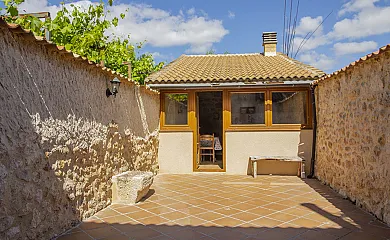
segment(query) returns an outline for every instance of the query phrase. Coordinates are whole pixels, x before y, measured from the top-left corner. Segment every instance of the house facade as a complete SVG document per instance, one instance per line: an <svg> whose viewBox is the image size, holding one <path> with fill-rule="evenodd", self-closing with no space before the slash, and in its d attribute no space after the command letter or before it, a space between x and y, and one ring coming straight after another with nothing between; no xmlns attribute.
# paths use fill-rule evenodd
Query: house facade
<svg viewBox="0 0 390 240"><path fill-rule="evenodd" d="M276 32L263 33L264 53L209 55L183 55L158 72L151 75L145 81L149 87L160 91L161 102L160 109L160 129L159 158L160 173L223 172L234 174L248 174L252 172L249 156L254 155L299 156L306 160L305 169L309 173L313 136L313 116L311 83L324 75L322 71L293 59L281 53L276 52L277 39ZM260 163L258 170L258 174L296 174L296 163L286 162L269 161ZM202 142L202 136L212 136L215 140L213 144ZM212 146L208 149L201 149L204 144Z"/></svg>

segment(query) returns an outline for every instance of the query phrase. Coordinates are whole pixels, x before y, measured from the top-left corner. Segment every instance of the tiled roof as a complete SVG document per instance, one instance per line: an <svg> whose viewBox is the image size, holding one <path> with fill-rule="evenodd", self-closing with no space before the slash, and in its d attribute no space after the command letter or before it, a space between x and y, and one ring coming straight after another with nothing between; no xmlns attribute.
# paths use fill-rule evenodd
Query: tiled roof
<svg viewBox="0 0 390 240"><path fill-rule="evenodd" d="M210 55L183 55L163 68L158 72L152 74L146 80L147 84L156 83L188 83L211 82L242 82L265 81L307 80L314 80L322 77L325 73L320 70L290 58L283 54L279 53L275 56L265 56L259 53L253 53L251 54L232 54Z"/></svg>
<svg viewBox="0 0 390 240"><path fill-rule="evenodd" d="M386 52L390 52L390 44L387 45L382 47L378 50L363 57L351 63L347 66L341 69L330 74L324 76L314 82L315 84L321 81L328 79L341 73L345 72L349 69L353 67L357 66L366 62L366 61L379 55Z"/></svg>
<svg viewBox="0 0 390 240"><path fill-rule="evenodd" d="M44 46L51 51L56 52L72 59L77 60L83 62L89 66L94 66L103 72L106 72L114 77L120 78L122 82L134 84L139 86L139 82L135 82L130 79L125 77L125 76L99 64L97 64L89 60L85 57L82 57L76 54L71 51L67 50L62 46L57 46L54 42L48 41L43 37L35 36L30 30L24 29L18 24L7 23L1 16L0 18L0 28L3 28L7 29L13 33L23 37L24 39L35 41L36 43ZM157 92L149 88L147 89L153 92Z"/></svg>

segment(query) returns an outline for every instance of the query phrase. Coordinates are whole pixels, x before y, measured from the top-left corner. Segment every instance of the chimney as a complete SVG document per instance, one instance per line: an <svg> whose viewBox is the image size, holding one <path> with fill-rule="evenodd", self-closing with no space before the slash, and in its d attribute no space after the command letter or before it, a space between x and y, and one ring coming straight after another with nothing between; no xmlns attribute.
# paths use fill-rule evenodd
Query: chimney
<svg viewBox="0 0 390 240"><path fill-rule="evenodd" d="M264 56L276 56L277 35L277 33L275 32L263 32L263 36L262 34L263 40L264 52Z"/></svg>

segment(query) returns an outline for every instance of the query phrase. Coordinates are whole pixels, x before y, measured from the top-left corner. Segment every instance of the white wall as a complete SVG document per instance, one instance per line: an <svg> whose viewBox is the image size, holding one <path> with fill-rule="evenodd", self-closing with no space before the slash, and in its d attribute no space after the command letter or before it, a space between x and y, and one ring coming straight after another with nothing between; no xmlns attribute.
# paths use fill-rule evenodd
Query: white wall
<svg viewBox="0 0 390 240"><path fill-rule="evenodd" d="M249 163L249 156L254 155L267 155L292 156L297 155L304 158L306 161L306 173L309 174L312 142L312 130L304 130L302 131L282 131L278 132L274 131L266 132L226 132L226 172L229 174L250 174L252 171L251 166ZM258 167L258 173L291 174L297 174L297 164L293 163L287 163L270 161L266 163L260 163Z"/></svg>
<svg viewBox="0 0 390 240"><path fill-rule="evenodd" d="M159 167L160 173L193 173L193 132L170 132L168 133L164 132L160 132L160 138L158 156Z"/></svg>

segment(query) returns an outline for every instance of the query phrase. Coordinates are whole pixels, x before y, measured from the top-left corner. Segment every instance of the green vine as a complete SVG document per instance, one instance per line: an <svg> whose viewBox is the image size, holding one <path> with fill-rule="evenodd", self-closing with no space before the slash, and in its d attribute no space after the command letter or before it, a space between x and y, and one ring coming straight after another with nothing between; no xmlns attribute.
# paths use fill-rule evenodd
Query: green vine
<svg viewBox="0 0 390 240"><path fill-rule="evenodd" d="M126 15L122 13L111 20L107 20L107 14L110 13L105 7L106 6L102 0L99 4L89 6L88 9L83 9L75 5L71 4L69 9L61 2L61 9L53 20L48 18L43 21L34 16L28 15L19 16L17 7L25 0L0 0L4 3L6 15L5 20L11 23L17 23L26 29L30 29L36 36L44 36L45 28L50 32L51 38L50 40L58 45L65 46L66 49L87 58L92 61L97 63L104 62L105 66L115 71L128 77L128 66L123 64L123 62L130 62L132 66L132 79L142 84L147 76L154 72L159 70L164 66L163 62L156 64L151 54L142 54L137 56L135 49L139 51L142 47L143 43L139 43L134 46L130 44L129 37L123 39L113 35L108 37L106 33L108 29L117 27L120 19L124 19ZM114 0L108 0L107 5L112 6Z"/></svg>

